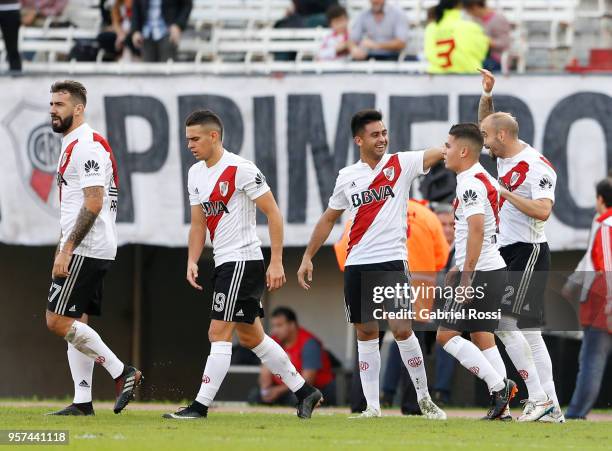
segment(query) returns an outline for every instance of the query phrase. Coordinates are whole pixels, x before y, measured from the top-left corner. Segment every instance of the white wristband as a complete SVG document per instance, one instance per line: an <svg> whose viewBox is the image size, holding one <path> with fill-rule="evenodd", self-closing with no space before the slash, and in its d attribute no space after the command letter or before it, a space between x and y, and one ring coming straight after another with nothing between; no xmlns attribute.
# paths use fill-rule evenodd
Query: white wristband
<svg viewBox="0 0 612 451"><path fill-rule="evenodd" d="M488 92L483 90L482 92L482 96L487 97L491 97L492 95L492 91L490 91Z"/></svg>

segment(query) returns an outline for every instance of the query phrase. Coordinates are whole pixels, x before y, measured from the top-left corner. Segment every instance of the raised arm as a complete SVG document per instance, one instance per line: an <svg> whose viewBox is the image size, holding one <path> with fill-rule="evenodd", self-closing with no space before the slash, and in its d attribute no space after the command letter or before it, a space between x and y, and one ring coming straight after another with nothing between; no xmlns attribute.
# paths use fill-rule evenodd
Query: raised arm
<svg viewBox="0 0 612 451"><path fill-rule="evenodd" d="M319 220L314 229L307 247L303 256L301 264L297 274L299 286L307 290L310 286L305 279L311 282L313 269L312 259L316 254L331 232L336 222L340 217L344 210L336 210L328 207Z"/></svg>
<svg viewBox="0 0 612 451"><path fill-rule="evenodd" d="M425 151L423 158L423 170L426 171L437 164L439 162L443 160L444 156L444 150L441 146L440 148L432 148Z"/></svg>
<svg viewBox="0 0 612 451"><path fill-rule="evenodd" d="M495 112L494 107L493 101L492 92L495 82L495 78L493 74L489 71L485 69L479 69L479 71L482 75L482 83L483 91L480 98L478 112L478 120L479 124L489 115Z"/></svg>

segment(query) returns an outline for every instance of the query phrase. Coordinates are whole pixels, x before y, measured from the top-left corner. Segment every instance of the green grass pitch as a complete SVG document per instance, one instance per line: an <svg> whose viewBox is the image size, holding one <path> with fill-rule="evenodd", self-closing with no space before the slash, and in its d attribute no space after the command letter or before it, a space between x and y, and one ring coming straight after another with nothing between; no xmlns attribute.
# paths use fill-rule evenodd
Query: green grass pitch
<svg viewBox="0 0 612 451"><path fill-rule="evenodd" d="M389 416L377 419L349 420L348 414L319 412L310 420L300 420L291 414L271 413L242 413L212 412L207 419L181 422L161 419L162 410L126 410L122 415L115 415L108 409L99 409L94 417L57 417L43 416L50 409L42 407L1 407L0 412L0 429L64 429L70 432L70 446L52 446L45 445L18 447L9 446L4 449L75 449L91 451L102 450L250 450L368 450L400 449L404 450L453 449L477 450L570 449L585 450L610 449L612 422L569 421L564 424L538 424L483 422L473 419L453 418L447 421L429 421L414 417Z"/></svg>

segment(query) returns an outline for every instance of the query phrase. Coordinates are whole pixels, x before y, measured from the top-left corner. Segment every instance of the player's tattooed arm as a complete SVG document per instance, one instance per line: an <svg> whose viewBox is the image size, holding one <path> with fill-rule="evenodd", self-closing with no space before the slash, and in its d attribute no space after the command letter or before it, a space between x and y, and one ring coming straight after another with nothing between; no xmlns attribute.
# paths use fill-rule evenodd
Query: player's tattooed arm
<svg viewBox="0 0 612 451"><path fill-rule="evenodd" d="M493 74L487 70L483 69L478 69L482 75L482 81L483 93L480 98L478 110L478 122L480 123L489 115L495 112L493 100L492 92L495 82L495 78Z"/></svg>
<svg viewBox="0 0 612 451"><path fill-rule="evenodd" d="M100 186L92 186L83 189L84 197L84 201L73 228L62 251L71 254L74 249L79 245L91 229L102 208L104 193L104 187Z"/></svg>

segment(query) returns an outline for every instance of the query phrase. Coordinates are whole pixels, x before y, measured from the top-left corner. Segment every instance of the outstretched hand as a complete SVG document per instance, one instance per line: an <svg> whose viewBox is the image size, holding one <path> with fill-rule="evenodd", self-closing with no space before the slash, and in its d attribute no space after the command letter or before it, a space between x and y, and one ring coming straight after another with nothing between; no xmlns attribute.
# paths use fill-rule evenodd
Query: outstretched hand
<svg viewBox="0 0 612 451"><path fill-rule="evenodd" d="M485 69L479 68L481 69L478 69L482 76L482 82L483 90L488 93L492 92L495 82L495 76L489 71Z"/></svg>

